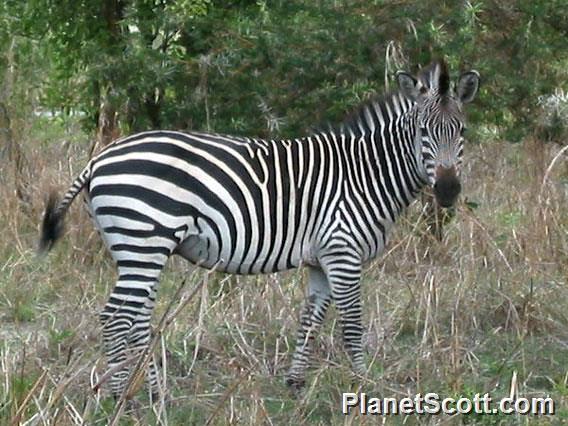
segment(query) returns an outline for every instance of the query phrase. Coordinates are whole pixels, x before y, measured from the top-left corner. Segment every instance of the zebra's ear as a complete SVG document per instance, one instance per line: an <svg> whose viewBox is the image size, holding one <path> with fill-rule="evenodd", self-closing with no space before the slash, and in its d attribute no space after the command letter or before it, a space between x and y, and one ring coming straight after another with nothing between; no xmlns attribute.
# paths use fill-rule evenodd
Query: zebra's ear
<svg viewBox="0 0 568 426"><path fill-rule="evenodd" d="M458 81L456 92L459 100L464 104L473 101L478 91L480 83L480 76L478 72L474 70L466 72L461 75Z"/></svg>
<svg viewBox="0 0 568 426"><path fill-rule="evenodd" d="M397 71L396 76L397 82L400 90L403 94L413 100L417 98L419 94L419 84L417 80L411 74L401 71Z"/></svg>

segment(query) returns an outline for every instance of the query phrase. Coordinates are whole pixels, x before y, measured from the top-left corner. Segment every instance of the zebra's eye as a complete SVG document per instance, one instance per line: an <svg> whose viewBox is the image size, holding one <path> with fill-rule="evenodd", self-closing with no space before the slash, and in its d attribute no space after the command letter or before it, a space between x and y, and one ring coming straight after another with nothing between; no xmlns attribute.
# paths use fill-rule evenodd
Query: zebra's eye
<svg viewBox="0 0 568 426"><path fill-rule="evenodd" d="M466 127L462 127L460 130L460 136L463 137L464 137L464 135L467 130L467 128Z"/></svg>

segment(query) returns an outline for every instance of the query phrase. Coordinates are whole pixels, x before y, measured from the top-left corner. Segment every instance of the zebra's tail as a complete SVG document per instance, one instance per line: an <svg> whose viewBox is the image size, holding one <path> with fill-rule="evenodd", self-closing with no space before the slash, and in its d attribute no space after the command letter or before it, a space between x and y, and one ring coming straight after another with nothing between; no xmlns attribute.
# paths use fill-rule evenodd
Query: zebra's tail
<svg viewBox="0 0 568 426"><path fill-rule="evenodd" d="M40 255L48 252L62 235L64 227L64 218L67 211L73 201L76 197L89 182L91 175L91 161L89 163L72 184L60 201L56 192L51 192L47 201L42 223L38 251Z"/></svg>

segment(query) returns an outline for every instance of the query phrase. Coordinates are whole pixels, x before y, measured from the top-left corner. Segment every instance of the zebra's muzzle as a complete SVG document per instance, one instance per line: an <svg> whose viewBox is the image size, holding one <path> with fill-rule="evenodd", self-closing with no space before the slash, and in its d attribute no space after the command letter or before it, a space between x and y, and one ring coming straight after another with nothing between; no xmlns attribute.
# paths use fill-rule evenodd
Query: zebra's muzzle
<svg viewBox="0 0 568 426"><path fill-rule="evenodd" d="M456 201L458 196L461 191L461 184L456 171L456 167L451 167L447 168L440 165L436 170L436 180L433 189L434 194L439 205L444 208L451 207Z"/></svg>

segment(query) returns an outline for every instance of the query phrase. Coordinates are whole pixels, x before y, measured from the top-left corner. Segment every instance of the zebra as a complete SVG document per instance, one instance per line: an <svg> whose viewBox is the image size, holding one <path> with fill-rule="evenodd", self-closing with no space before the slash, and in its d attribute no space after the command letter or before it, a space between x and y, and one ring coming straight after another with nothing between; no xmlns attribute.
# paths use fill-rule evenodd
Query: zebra
<svg viewBox="0 0 568 426"><path fill-rule="evenodd" d="M199 132L149 131L118 139L89 161L61 200L51 191L44 213L39 246L40 252L48 251L63 233L63 219L74 198L84 190L87 208L118 269L118 279L100 316L108 368L115 369L110 380L112 394L120 397L128 378L127 354L142 352L150 343L150 320L155 303L160 274L170 255L176 254L202 267L235 274L263 274L303 267L308 269L308 296L301 312L295 348L285 382L295 390L303 387L314 340L332 302L338 310L344 343L354 374L364 374L362 310L360 283L363 266L383 252L393 223L425 187L431 187L440 207L453 206L461 190L460 171L462 160L465 124L464 105L475 99L481 79L477 71L464 72L452 85L446 60L436 60L415 75L401 71L395 74L399 89L365 102L339 126L296 139L272 140ZM151 389L159 385L157 367L150 363L148 377Z"/></svg>

